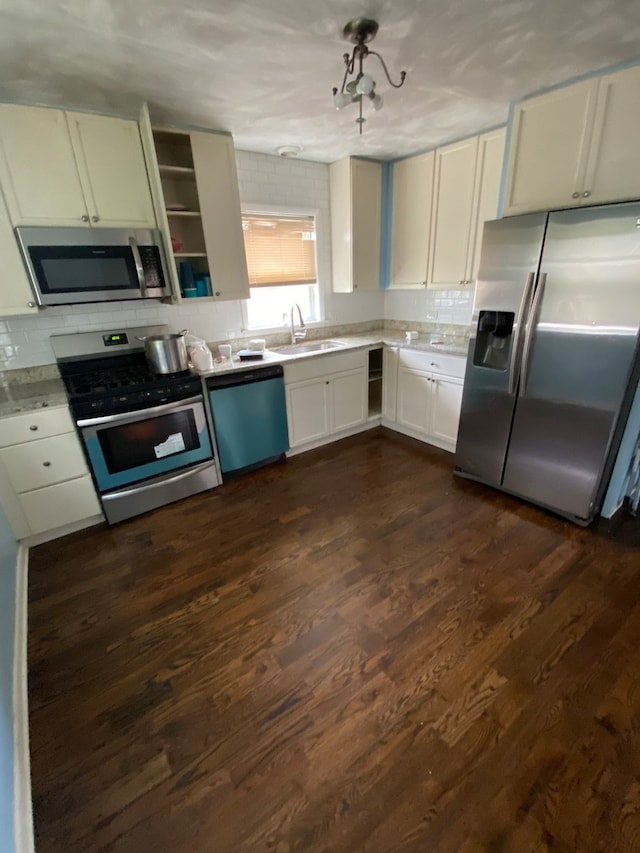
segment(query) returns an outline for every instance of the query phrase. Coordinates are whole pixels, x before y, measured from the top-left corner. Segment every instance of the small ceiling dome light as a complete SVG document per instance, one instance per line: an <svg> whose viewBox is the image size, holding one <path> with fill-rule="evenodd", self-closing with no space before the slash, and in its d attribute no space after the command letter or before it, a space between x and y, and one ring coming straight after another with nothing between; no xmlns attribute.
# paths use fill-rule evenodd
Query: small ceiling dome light
<svg viewBox="0 0 640 853"><path fill-rule="evenodd" d="M376 83L373 77L363 71L364 60L371 55L378 58L388 82L394 88L401 88L406 78L406 71L400 71L400 83L393 83L381 54L367 48L367 43L374 39L379 27L378 22L368 18L357 18L348 22L343 29L343 36L355 45L351 54L345 53L343 57L345 72L340 91L337 87L333 88L334 105L338 110L351 103L359 103L359 116L356 120L359 126L359 133L362 134L363 125L366 120L363 116L363 96L367 97L371 100L374 111L380 110L384 103L381 95L377 94L375 89ZM354 74L353 80L348 79Z"/></svg>
<svg viewBox="0 0 640 853"><path fill-rule="evenodd" d="M283 145L276 148L276 152L279 156L287 158L294 158L298 156L303 150L302 146L296 145Z"/></svg>

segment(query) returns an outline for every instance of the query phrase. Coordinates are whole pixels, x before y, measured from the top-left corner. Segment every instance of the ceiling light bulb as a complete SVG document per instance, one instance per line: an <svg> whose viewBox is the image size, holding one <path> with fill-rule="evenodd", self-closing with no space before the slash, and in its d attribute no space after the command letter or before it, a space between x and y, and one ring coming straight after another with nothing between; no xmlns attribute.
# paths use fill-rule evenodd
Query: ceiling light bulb
<svg viewBox="0 0 640 853"><path fill-rule="evenodd" d="M374 111L378 111L382 108L384 104L384 100L382 96L378 94L373 94L373 92L370 96L372 101L372 104Z"/></svg>
<svg viewBox="0 0 640 853"><path fill-rule="evenodd" d="M341 109L349 103L351 102L351 95L344 93L336 93L334 96L334 104L336 109Z"/></svg>
<svg viewBox="0 0 640 853"><path fill-rule="evenodd" d="M357 81L356 90L359 94L366 95L370 94L373 90L375 83L372 77L367 74L362 74Z"/></svg>

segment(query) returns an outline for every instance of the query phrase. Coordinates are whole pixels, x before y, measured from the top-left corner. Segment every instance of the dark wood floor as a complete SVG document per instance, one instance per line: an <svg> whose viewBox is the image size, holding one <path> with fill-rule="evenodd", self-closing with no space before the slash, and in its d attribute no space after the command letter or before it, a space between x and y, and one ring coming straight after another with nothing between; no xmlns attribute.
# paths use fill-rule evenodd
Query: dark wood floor
<svg viewBox="0 0 640 853"><path fill-rule="evenodd" d="M31 551L29 673L34 810L38 853L89 851L199 853L235 851L599 851L640 851L640 523L631 520L581 529L481 486L452 478L450 455L378 429L274 466L213 491L111 528L94 528Z"/></svg>

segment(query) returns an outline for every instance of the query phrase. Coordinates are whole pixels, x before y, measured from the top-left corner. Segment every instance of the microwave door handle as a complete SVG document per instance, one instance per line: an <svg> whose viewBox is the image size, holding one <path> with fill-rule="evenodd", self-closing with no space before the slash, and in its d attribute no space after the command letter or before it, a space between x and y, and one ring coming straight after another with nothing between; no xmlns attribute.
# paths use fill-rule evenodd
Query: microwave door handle
<svg viewBox="0 0 640 853"><path fill-rule="evenodd" d="M532 288L535 280L535 272L530 272L527 276L523 297L519 309L516 321L516 336L513 345L511 363L509 371L508 386L508 394L511 396L515 394L523 335L524 320L530 300Z"/></svg>
<svg viewBox="0 0 640 853"><path fill-rule="evenodd" d="M520 396L524 396L528 379L530 356L532 344L534 327L536 322L541 301L545 287L547 278L547 273L541 273L539 279L538 284L527 320L525 335L525 341L521 369Z"/></svg>
<svg viewBox="0 0 640 853"><path fill-rule="evenodd" d="M136 270L138 282L140 288L141 296L146 297L147 295L147 291L144 271L137 241L134 237L129 237L129 242Z"/></svg>

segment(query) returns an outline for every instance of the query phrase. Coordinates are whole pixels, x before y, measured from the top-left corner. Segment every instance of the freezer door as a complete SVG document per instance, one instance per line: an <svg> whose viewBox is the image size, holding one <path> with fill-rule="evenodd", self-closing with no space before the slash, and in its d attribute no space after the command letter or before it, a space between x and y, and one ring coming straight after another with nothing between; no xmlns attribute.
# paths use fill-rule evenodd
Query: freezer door
<svg viewBox="0 0 640 853"><path fill-rule="evenodd" d="M523 323L538 270L547 214L534 214L493 221L485 224L465 378L455 463L457 472L496 486L501 484L515 401L515 394L521 350Z"/></svg>
<svg viewBox="0 0 640 853"><path fill-rule="evenodd" d="M503 484L504 488L576 519L589 520L596 512L619 421L628 403L628 390L637 353L640 316L640 205L630 204L550 213L541 266L540 285L535 297L525 341L518 398Z"/></svg>

